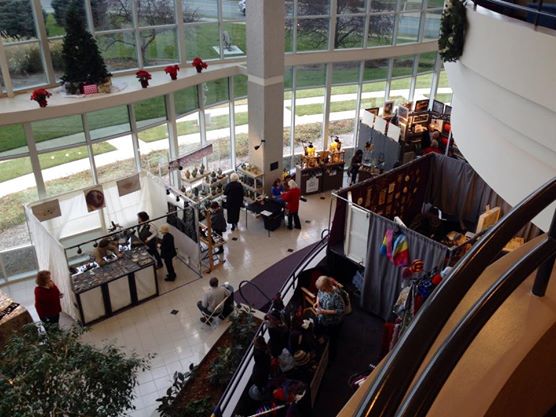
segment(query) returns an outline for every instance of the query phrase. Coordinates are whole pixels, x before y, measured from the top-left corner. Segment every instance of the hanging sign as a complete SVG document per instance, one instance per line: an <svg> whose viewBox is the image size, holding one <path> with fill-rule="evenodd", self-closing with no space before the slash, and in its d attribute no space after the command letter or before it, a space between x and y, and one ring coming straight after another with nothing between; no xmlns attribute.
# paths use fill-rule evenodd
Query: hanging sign
<svg viewBox="0 0 556 417"><path fill-rule="evenodd" d="M105 198L102 187L103 186L100 185L84 190L84 193L87 206L88 212L92 212L105 207Z"/></svg>
<svg viewBox="0 0 556 417"><path fill-rule="evenodd" d="M177 170L181 167L185 167L192 162L199 160L213 153L213 146L214 145L210 144L200 149L183 156L182 156L175 160L169 162L169 168L172 172L172 170Z"/></svg>
<svg viewBox="0 0 556 417"><path fill-rule="evenodd" d="M119 180L116 182L118 190L118 193L120 197L134 192L140 190L141 186L140 185L140 179L138 173L130 177Z"/></svg>
<svg viewBox="0 0 556 417"><path fill-rule="evenodd" d="M47 201L37 205L31 207L32 212L37 219L42 222L43 221L52 219L61 216L61 211L58 198L55 200Z"/></svg>

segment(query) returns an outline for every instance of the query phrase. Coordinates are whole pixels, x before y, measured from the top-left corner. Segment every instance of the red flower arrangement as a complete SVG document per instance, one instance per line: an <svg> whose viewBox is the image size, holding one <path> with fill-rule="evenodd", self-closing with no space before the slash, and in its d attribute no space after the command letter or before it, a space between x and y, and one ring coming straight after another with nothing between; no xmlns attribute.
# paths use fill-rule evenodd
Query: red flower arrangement
<svg viewBox="0 0 556 417"><path fill-rule="evenodd" d="M144 70L140 70L136 72L136 76L139 80L140 81L143 88L146 88L149 84L148 79L149 81L152 77L151 75L148 71Z"/></svg>
<svg viewBox="0 0 556 417"><path fill-rule="evenodd" d="M203 61L200 57L195 57L192 62L192 67L193 65L196 69L198 73L201 73L204 68L205 70L208 66L208 64Z"/></svg>
<svg viewBox="0 0 556 417"><path fill-rule="evenodd" d="M166 67L165 66L164 72L165 70L165 73L169 74L172 80L176 80L177 78L177 73L179 70L180 69L178 65L171 65Z"/></svg>
<svg viewBox="0 0 556 417"><path fill-rule="evenodd" d="M42 107L46 107L48 103L47 102L47 98L51 96L52 95L50 92L43 88L39 88L34 90L30 98L30 99L38 102L41 108Z"/></svg>

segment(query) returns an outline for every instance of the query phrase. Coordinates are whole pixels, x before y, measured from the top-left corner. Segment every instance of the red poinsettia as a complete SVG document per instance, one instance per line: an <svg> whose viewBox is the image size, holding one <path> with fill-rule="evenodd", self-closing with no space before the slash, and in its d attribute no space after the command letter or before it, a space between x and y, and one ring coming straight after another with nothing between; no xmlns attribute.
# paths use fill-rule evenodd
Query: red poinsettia
<svg viewBox="0 0 556 417"><path fill-rule="evenodd" d="M196 71L200 73L203 70L201 69L206 69L208 66L208 64L203 61L200 57L195 57L192 62L192 66L193 66L198 70Z"/></svg>
<svg viewBox="0 0 556 417"><path fill-rule="evenodd" d="M164 72L170 75L171 79L175 80L177 77L177 73L179 70L180 69L178 65L176 64L177 65L172 65L165 67Z"/></svg>
<svg viewBox="0 0 556 417"><path fill-rule="evenodd" d="M50 92L43 88L38 88L40 89L36 89L33 91L30 99L36 101L50 97L52 95Z"/></svg>
<svg viewBox="0 0 556 417"><path fill-rule="evenodd" d="M148 71L144 70L140 70L136 72L136 77L141 81L147 81L151 79L152 78L150 73Z"/></svg>
<svg viewBox="0 0 556 417"><path fill-rule="evenodd" d="M34 90L30 98L30 99L38 102L41 108L42 107L46 107L47 105L47 101L46 99L52 95L50 92L43 88L39 88Z"/></svg>

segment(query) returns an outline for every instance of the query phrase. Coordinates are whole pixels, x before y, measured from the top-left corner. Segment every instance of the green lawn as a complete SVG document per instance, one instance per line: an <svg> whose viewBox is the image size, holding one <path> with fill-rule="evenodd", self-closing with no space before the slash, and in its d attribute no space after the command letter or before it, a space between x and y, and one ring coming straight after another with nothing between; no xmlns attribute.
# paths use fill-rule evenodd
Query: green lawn
<svg viewBox="0 0 556 417"><path fill-rule="evenodd" d="M138 133L139 139L145 142L152 142L167 138L167 133L166 126L158 126ZM177 127L178 135L184 135L198 133L199 131L199 127L195 121L184 121L182 122L177 122ZM225 128L229 126L229 119L227 115L219 115L211 118L211 123L207 130L208 131ZM248 121L248 113L246 112L236 113L236 125L245 125Z"/></svg>
<svg viewBox="0 0 556 417"><path fill-rule="evenodd" d="M87 147L83 146L62 150L38 155L42 170L73 161L83 159L88 157ZM8 160L0 163L0 182L2 182L28 174L33 172L29 158L21 159ZM100 143L94 150L96 155L117 149L108 143Z"/></svg>

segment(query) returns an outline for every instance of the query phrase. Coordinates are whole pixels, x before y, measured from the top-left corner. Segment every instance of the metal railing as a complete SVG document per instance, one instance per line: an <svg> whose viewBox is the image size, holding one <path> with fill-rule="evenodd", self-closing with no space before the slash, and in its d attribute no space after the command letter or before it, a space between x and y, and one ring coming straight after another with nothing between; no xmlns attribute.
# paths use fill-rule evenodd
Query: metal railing
<svg viewBox="0 0 556 417"><path fill-rule="evenodd" d="M245 388L240 386L246 377L251 378L247 373L253 359L253 341L252 341L236 370L230 382L223 393L217 406L224 416L231 415L237 404L231 400L235 397L240 398ZM279 292L285 304L288 302L288 296L291 291L295 289L300 273L304 271L321 251L326 247L328 240L328 231L326 228L321 234L321 239L302 259L286 281L283 284ZM253 340L258 336L264 336L267 330L266 326L263 322L259 328ZM244 285L242 280L238 290ZM266 298L271 299L259 289L263 293ZM227 409L232 406L232 410ZM247 301L243 295L241 296ZM241 388L241 392L237 391Z"/></svg>
<svg viewBox="0 0 556 417"><path fill-rule="evenodd" d="M539 1L536 9L502 0L473 0L474 10L479 5L493 11L515 18L520 18L513 13L509 14L504 10L494 9L488 6L498 6L503 8L512 10L514 12L522 12L528 15L534 15L534 20L533 23L536 29L538 25L545 26L539 23L539 18L543 17L556 20L556 13L552 13L547 11L542 10L544 4L542 0Z"/></svg>
<svg viewBox="0 0 556 417"><path fill-rule="evenodd" d="M511 294L534 270L538 268L537 276L533 287L533 293L538 296L544 296L556 255L556 221L554 217L546 238L532 249L493 284L463 317L442 344L414 383L416 376L432 346L454 310L487 267L492 263L509 240L527 223L556 200L556 178L553 178L515 207L478 242L454 268L449 278L443 281L422 307L409 328L391 352L361 402L354 416L361 417L412 417L425 416L448 377L467 348L484 325Z"/></svg>

